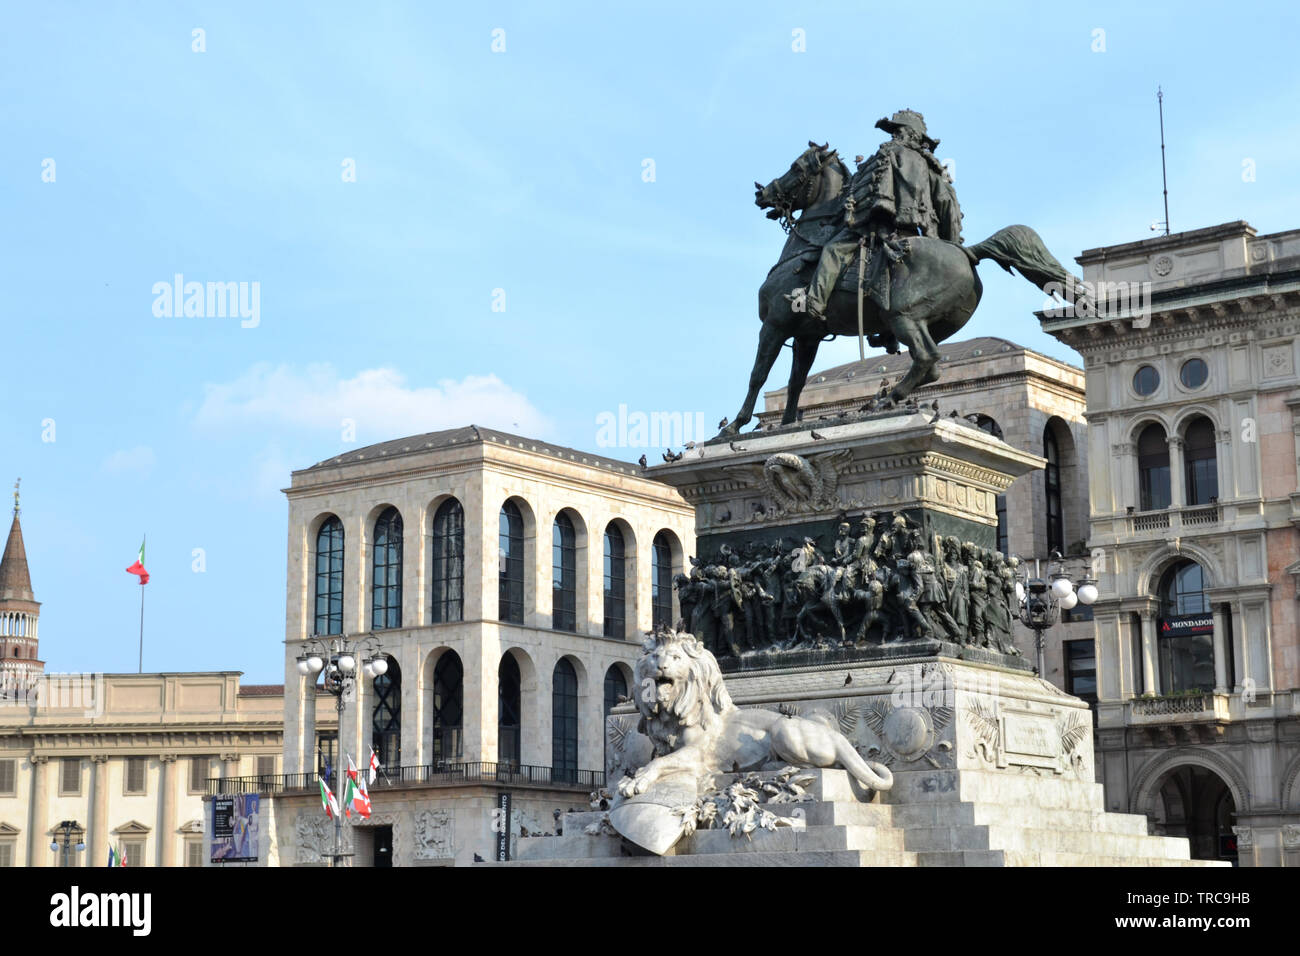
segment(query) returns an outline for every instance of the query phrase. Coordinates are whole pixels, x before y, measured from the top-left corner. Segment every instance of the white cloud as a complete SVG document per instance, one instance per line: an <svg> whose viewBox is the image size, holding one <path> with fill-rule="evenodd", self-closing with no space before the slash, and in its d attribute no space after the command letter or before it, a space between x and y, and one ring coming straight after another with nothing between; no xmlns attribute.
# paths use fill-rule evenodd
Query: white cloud
<svg viewBox="0 0 1300 956"><path fill-rule="evenodd" d="M259 363L231 383L204 385L205 396L193 419L202 426L277 425L341 433L347 419L355 423L355 443L362 445L401 436L477 424L539 437L549 430L549 421L521 394L493 375L469 375L460 381L444 380L433 387L409 387L401 373L393 368L367 369L345 379L329 364L312 364L301 370L291 365Z"/></svg>
<svg viewBox="0 0 1300 956"><path fill-rule="evenodd" d="M147 446L137 446L128 450L118 450L112 453L103 463L102 467L104 471L116 474L129 474L146 475L152 471L156 460L153 450Z"/></svg>

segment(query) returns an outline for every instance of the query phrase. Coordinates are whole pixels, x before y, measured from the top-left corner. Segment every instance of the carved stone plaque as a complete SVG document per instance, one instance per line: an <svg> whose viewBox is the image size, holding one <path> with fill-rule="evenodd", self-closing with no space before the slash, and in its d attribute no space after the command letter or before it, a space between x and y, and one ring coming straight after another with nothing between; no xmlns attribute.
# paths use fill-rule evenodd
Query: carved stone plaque
<svg viewBox="0 0 1300 956"><path fill-rule="evenodd" d="M1060 736L1054 719L1049 715L1010 710L1003 710L1002 735L1002 755L1008 764L1049 768L1060 772Z"/></svg>

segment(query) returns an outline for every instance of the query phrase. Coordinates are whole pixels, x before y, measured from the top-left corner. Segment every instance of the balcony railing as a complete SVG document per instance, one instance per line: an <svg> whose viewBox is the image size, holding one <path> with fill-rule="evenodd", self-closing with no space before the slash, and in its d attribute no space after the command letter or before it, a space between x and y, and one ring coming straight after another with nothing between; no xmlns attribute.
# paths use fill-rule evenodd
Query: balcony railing
<svg viewBox="0 0 1300 956"><path fill-rule="evenodd" d="M1193 527L1217 524L1220 519L1219 507L1214 505L1183 509L1181 516L1181 520L1184 527Z"/></svg>
<svg viewBox="0 0 1300 956"><path fill-rule="evenodd" d="M1129 524L1130 532L1136 533L1167 529L1169 525L1169 515L1167 511L1157 511L1134 514L1129 517Z"/></svg>
<svg viewBox="0 0 1300 956"><path fill-rule="evenodd" d="M1130 700L1132 722L1141 724L1162 723L1189 719L1198 721L1226 719L1228 715L1228 702L1226 696L1208 692L1160 697L1137 697Z"/></svg>
<svg viewBox="0 0 1300 956"><path fill-rule="evenodd" d="M507 762L463 762L405 766L385 769L368 788L372 791L413 785L422 786L452 786L481 783L494 784L543 786L590 791L604 786L604 771L572 770ZM309 791L317 788L317 773L299 773L219 778L208 778L207 795L250 793L273 794L295 791ZM338 791L337 782L331 778L331 787Z"/></svg>

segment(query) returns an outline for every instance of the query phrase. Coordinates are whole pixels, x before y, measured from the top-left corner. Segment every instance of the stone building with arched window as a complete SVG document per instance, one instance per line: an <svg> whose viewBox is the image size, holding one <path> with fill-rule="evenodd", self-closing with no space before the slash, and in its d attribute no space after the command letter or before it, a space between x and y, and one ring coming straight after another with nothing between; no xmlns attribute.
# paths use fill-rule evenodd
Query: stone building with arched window
<svg viewBox="0 0 1300 956"><path fill-rule="evenodd" d="M289 489L284 779L263 811L267 863L316 866L326 862L334 834L321 809L315 776L325 766L364 765L373 746L385 770L372 789L373 816L345 829L354 865L451 865L494 856L501 794L510 794L509 837L554 832L556 811L587 807L590 792L603 785L607 714L632 684L632 667L645 631L677 619L672 576L682 571L694 546L694 511L673 488L644 477L638 465L470 425L353 450L293 473ZM374 637L389 664L384 676L358 678L355 699L348 699L339 730L318 727L309 680L298 672L298 660L311 639Z"/></svg>
<svg viewBox="0 0 1300 956"><path fill-rule="evenodd" d="M1084 252L1078 260L1102 308L1039 315L1045 330L1078 351L1085 361L1089 458L1109 464L1089 471L1090 546L1100 578L1097 604L1098 756L1109 811L1145 812L1164 833L1190 837L1194 856L1235 859L1244 865L1300 865L1300 639L1297 635L1300 528L1300 229L1260 237L1245 221Z"/></svg>

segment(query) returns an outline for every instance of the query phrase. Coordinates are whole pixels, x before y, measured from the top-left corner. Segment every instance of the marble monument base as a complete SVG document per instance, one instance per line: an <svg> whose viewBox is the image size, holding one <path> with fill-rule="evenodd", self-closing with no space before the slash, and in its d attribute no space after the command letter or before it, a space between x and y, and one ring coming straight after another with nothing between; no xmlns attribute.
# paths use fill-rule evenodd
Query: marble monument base
<svg viewBox="0 0 1300 956"><path fill-rule="evenodd" d="M877 662L853 662L840 667L786 667L728 674L727 686L737 706L779 709L825 720L845 734L864 757L888 765L895 779L890 791L869 793L841 769L801 770L793 774L771 767L752 773L723 773L712 780L717 792L741 783L742 795L751 794L748 817L733 816L734 827L702 824L663 856L650 855L609 830L600 812L567 815L562 836L521 839L516 865L703 866L820 865L869 866L1195 866L1221 864L1190 859L1187 839L1149 835L1145 816L1105 812L1102 785L1095 780L1091 714L1085 703L1022 671L939 656ZM635 738L636 714L615 712L609 720L619 722L610 742Z"/></svg>

